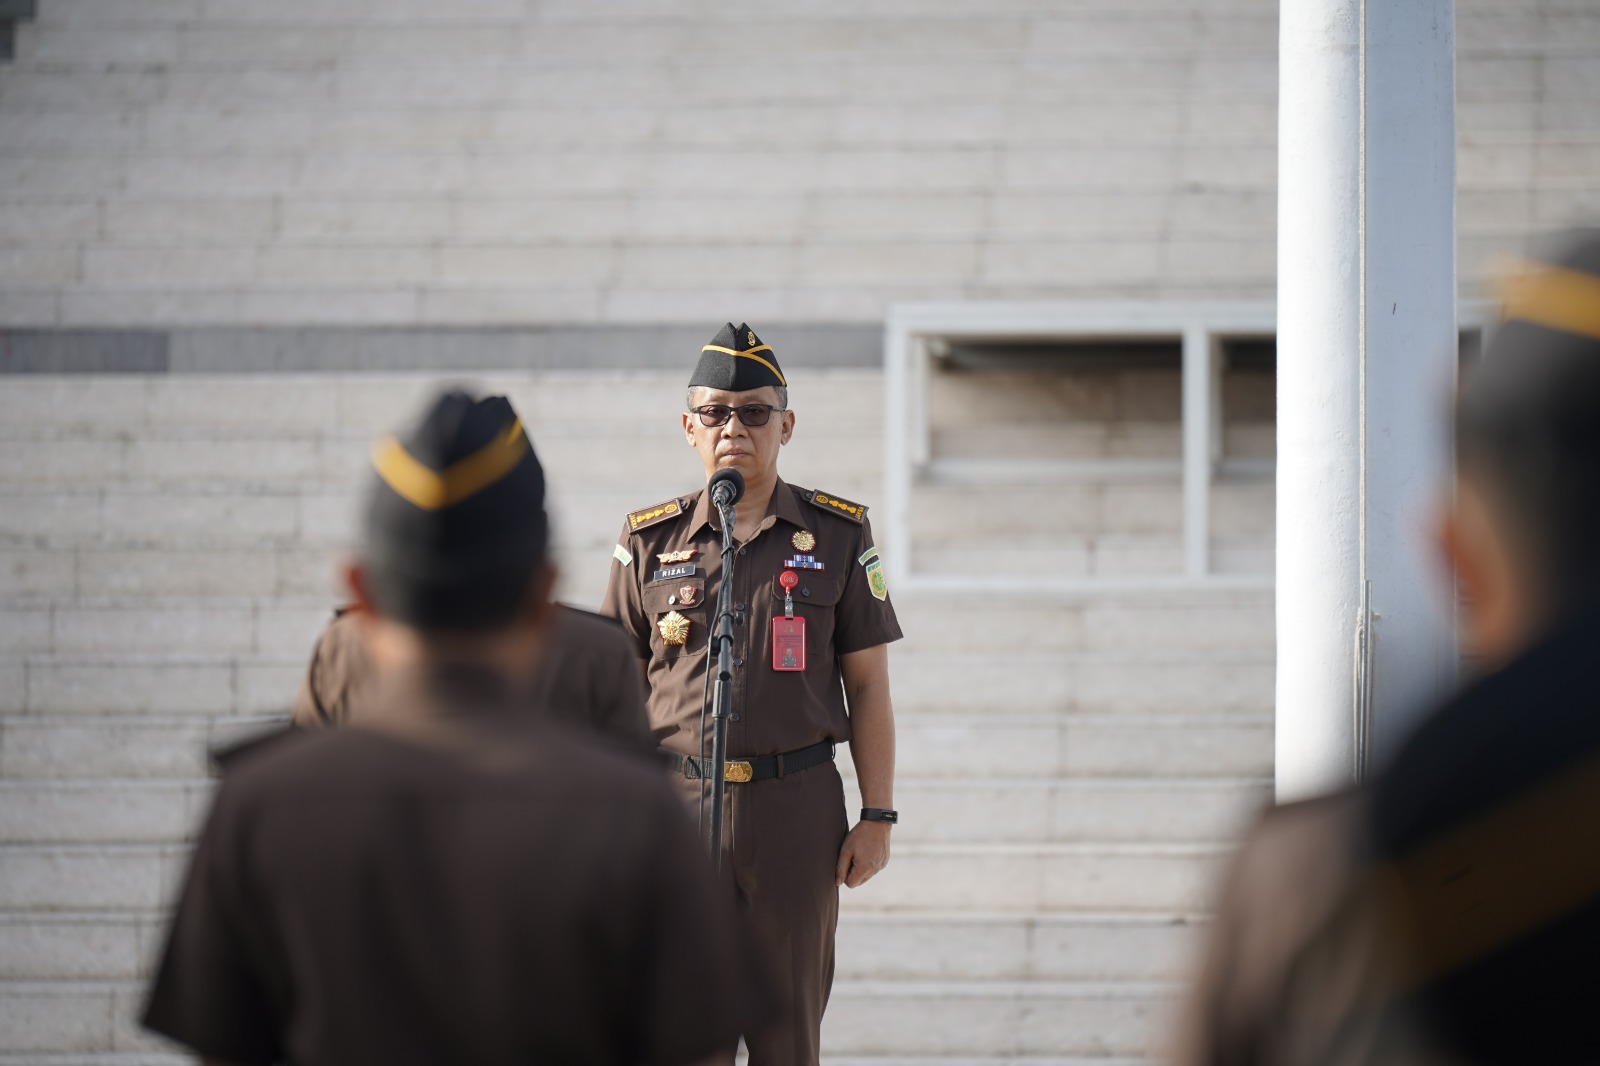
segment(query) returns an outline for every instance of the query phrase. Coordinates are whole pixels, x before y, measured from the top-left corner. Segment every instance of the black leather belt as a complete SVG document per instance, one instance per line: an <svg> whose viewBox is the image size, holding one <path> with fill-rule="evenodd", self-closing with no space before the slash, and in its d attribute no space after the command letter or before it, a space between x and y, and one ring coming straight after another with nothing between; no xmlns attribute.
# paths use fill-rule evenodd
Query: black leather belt
<svg viewBox="0 0 1600 1066"><path fill-rule="evenodd" d="M740 783L783 777L788 773L806 769L833 760L835 756L835 744L831 741L824 741L808 747L776 755L726 760L724 778L728 782ZM710 760L704 760L662 750L673 772L682 772L690 780L710 778Z"/></svg>

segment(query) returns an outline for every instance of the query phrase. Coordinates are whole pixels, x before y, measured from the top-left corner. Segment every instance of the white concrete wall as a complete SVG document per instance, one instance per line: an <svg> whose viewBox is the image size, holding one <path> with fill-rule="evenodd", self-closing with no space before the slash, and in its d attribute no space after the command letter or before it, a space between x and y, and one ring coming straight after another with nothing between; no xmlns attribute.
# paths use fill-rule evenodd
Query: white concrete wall
<svg viewBox="0 0 1600 1066"><path fill-rule="evenodd" d="M17 60L0 72L0 326L244 323L647 323L721 320L732 306L754 321L870 322L894 299L1113 296L1270 296L1274 284L1275 0L1084 0L1071 4L976 0L779 3L312 0L42 0L38 21L21 26ZM1526 232L1600 211L1600 12L1587 0L1460 0L1458 9L1462 282L1473 292L1485 263L1518 247Z"/></svg>

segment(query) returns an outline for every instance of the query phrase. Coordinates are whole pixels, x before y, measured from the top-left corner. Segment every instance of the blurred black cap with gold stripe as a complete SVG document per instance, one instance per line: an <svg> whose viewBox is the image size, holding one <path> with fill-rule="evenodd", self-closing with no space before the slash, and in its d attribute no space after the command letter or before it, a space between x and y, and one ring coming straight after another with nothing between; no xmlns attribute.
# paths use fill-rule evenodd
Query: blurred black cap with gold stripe
<svg viewBox="0 0 1600 1066"><path fill-rule="evenodd" d="M383 437L372 446L373 471L363 523L361 554L373 607L390 618L427 631L473 631L508 623L523 602L534 573L547 554L549 527L544 505L545 481L542 467L510 402L500 395L479 399L458 390L437 396L418 423L404 435Z"/></svg>
<svg viewBox="0 0 1600 1066"><path fill-rule="evenodd" d="M702 350L688 387L705 387L732 392L743 392L767 386L787 387L787 383L776 356L769 345L764 344L747 324L742 323L737 327L728 322Z"/></svg>

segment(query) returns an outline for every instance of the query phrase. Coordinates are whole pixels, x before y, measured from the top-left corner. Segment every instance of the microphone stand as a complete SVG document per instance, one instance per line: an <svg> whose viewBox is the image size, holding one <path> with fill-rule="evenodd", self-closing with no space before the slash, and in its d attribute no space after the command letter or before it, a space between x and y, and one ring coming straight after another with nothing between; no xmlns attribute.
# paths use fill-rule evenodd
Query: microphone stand
<svg viewBox="0 0 1600 1066"><path fill-rule="evenodd" d="M723 819L726 788L727 732L731 700L733 625L732 594L735 551L733 504L715 501L721 521L722 547L721 552L722 566L712 638L717 650L712 702L711 809L706 843L716 871L721 874L723 862Z"/></svg>

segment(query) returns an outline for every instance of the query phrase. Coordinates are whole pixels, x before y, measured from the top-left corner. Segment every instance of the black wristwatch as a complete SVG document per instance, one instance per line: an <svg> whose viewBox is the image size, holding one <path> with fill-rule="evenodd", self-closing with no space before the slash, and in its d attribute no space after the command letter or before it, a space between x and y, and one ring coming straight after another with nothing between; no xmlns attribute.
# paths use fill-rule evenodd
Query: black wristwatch
<svg viewBox="0 0 1600 1066"><path fill-rule="evenodd" d="M890 809L872 808L863 808L860 813L860 820L864 822L871 821L898 824L898 812Z"/></svg>

